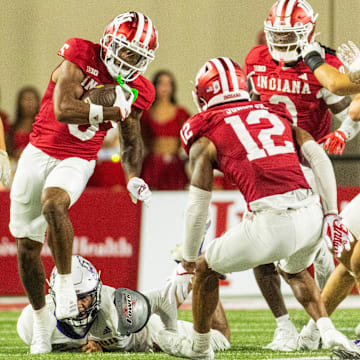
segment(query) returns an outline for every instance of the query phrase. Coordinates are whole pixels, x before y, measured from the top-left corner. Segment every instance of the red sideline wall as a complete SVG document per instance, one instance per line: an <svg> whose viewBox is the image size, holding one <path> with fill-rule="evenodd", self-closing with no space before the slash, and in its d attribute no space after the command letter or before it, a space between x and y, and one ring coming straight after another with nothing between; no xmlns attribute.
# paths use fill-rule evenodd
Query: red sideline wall
<svg viewBox="0 0 360 360"><path fill-rule="evenodd" d="M90 260L102 273L101 277L104 283L117 287L125 286L133 289L137 289L139 266L139 254L141 219L141 204L135 205L130 201L127 193L114 192L110 190L93 190L87 189L79 200L70 211L75 236L73 253L82 255ZM20 282L17 271L16 244L8 229L10 200L9 193L0 191L0 295L23 295L24 291ZM360 187L344 187L338 189L338 204L340 210L355 196L360 192ZM45 245L43 249L42 258L45 265L47 278L54 264L53 263L49 248ZM167 241L161 238L156 241Z"/></svg>
<svg viewBox="0 0 360 360"><path fill-rule="evenodd" d="M115 287L127 287L137 289L141 212L141 205L135 205L131 202L127 193L112 192L108 190L90 190L85 191L79 200L69 212L74 228L74 240L73 253L82 255L91 261L97 269L101 271L101 278L105 284L110 284ZM0 295L24 295L24 290L19 279L17 269L16 244L8 229L10 203L9 192L0 192ZM54 265L49 248L45 245L42 252L42 258L45 266L47 279L49 277L51 270Z"/></svg>

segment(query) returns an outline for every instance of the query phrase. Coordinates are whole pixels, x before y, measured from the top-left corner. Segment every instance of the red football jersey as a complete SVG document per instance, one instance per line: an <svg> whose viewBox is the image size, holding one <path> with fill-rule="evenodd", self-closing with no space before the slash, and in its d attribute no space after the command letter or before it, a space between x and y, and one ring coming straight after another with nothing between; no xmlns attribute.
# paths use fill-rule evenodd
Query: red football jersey
<svg viewBox="0 0 360 360"><path fill-rule="evenodd" d="M272 58L268 50L267 45L254 46L246 57L244 70L251 79L251 84L255 93L259 95L262 102L268 102L272 104L281 104L285 105L292 116L294 125L298 126L307 131L317 140L326 135L330 132L331 124L331 114L328 109L328 105L334 104L343 98L331 93L320 84L311 71L303 61L299 61L294 67L279 66ZM325 61L336 68L340 69L344 66L336 56L326 53L325 57Z"/></svg>
<svg viewBox="0 0 360 360"><path fill-rule="evenodd" d="M270 109L259 101L231 103L213 107L190 118L183 126L180 135L183 147L188 154L192 144L201 137L206 137L214 143L217 151L218 169L224 173L240 190L248 204L254 201L265 197L284 193L301 188L309 188L300 166L292 135L292 130L289 120L290 115L283 106L275 106Z"/></svg>
<svg viewBox="0 0 360 360"><path fill-rule="evenodd" d="M56 84L51 79L42 100L40 110L33 125L33 131L30 137L30 142L35 146L49 155L58 159L63 159L71 157L79 157L89 161L97 158L97 154L102 145L107 130L112 127L111 121L105 121L98 125L81 125L65 124L58 121L55 116L53 106L53 92ZM116 84L116 81L111 77L99 56L100 50L100 45L82 39L74 38L70 38L62 47L57 54L80 67L86 76L82 83L83 88L85 92L99 84ZM128 85L138 90L138 96L133 106L143 110L149 109L155 98L155 90L153 84L141 75Z"/></svg>

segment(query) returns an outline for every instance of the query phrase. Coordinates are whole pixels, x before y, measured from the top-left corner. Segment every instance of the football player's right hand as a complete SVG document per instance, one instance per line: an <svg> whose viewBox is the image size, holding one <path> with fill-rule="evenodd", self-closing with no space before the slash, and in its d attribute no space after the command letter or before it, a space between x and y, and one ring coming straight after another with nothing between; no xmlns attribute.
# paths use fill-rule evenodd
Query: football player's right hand
<svg viewBox="0 0 360 360"><path fill-rule="evenodd" d="M143 179L136 177L132 177L129 181L127 185L127 189L129 192L132 202L136 204L138 199L139 200L144 202L146 206L149 206L152 196L152 194L148 186Z"/></svg>
<svg viewBox="0 0 360 360"><path fill-rule="evenodd" d="M318 53L321 57L321 58L325 59L325 49L317 42L313 42L309 43L304 43L304 44L301 50L301 54L304 60L306 56L313 52L314 52Z"/></svg>
<svg viewBox="0 0 360 360"><path fill-rule="evenodd" d="M343 152L345 147L345 142L347 138L347 137L344 132L340 130L337 130L325 136L318 140L318 144L324 143L324 148L329 154L334 153L332 154L342 155Z"/></svg>
<svg viewBox="0 0 360 360"><path fill-rule="evenodd" d="M11 174L11 168L10 163L7 152L3 150L0 150L0 181L4 184L2 185L7 186L10 184Z"/></svg>
<svg viewBox="0 0 360 360"><path fill-rule="evenodd" d="M130 94L127 93L129 92L125 92L123 88L119 85L118 84L115 88L116 97L113 106L118 108L120 112L120 117L122 122L123 121L129 116L131 112L131 108L134 95L133 95L130 90Z"/></svg>
<svg viewBox="0 0 360 360"><path fill-rule="evenodd" d="M173 303L175 298L182 304L185 300L189 293L189 285L191 284L193 276L194 276L194 272L189 272L185 269L181 263L179 263L176 268L173 274L169 280L170 284L167 294L168 294L169 303Z"/></svg>
<svg viewBox="0 0 360 360"><path fill-rule="evenodd" d="M349 78L353 83L360 84L360 50L352 41L348 41L348 44L343 44L338 47L337 54L339 58L348 69L349 71Z"/></svg>
<svg viewBox="0 0 360 360"><path fill-rule="evenodd" d="M103 352L102 346L97 342L95 341L90 340L87 344L83 345L81 349L83 353L88 353Z"/></svg>
<svg viewBox="0 0 360 360"><path fill-rule="evenodd" d="M343 222L343 219L339 215L335 214L328 214L324 216L323 230L322 234L326 242L329 249L332 250L337 258L340 258L342 253L344 249L348 252L351 248L351 243L354 242L354 238Z"/></svg>
<svg viewBox="0 0 360 360"><path fill-rule="evenodd" d="M337 55L339 58L343 63L350 71L355 70L355 71L360 70L360 51L359 49L352 41L348 41L348 44L343 43L342 45L338 47L337 51Z"/></svg>

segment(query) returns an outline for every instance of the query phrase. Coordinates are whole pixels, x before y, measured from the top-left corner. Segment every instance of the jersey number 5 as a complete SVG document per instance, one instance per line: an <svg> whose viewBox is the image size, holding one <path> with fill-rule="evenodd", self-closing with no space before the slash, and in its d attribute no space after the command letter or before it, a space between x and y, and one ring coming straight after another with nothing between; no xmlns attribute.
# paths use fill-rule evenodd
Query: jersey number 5
<svg viewBox="0 0 360 360"><path fill-rule="evenodd" d="M271 137L274 135L283 135L285 128L285 126L277 116L265 110L256 110L249 113L244 123L240 116L238 115L231 116L224 119L226 123L231 125L235 133L247 152L247 157L249 161L279 154L290 153L295 153L294 144L290 141L284 141L284 145L276 145ZM260 119L267 119L274 126L270 128L260 130L260 131L257 137L262 146L260 148L257 143L249 132L245 125L245 123L249 125L260 123Z"/></svg>

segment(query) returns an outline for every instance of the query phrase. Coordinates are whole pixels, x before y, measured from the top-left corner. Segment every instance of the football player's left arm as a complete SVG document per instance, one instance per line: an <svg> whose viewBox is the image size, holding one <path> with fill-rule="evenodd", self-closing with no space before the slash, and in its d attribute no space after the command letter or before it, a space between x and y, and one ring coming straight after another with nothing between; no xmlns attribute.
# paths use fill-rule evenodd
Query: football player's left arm
<svg viewBox="0 0 360 360"><path fill-rule="evenodd" d="M324 149L328 151L329 154L342 154L344 150L346 142L354 138L360 130L360 124L357 119L353 120L349 113L349 107L351 103L351 99L348 95L339 101L335 103L328 106L331 111L336 119L341 122L341 126L333 132L327 135L318 141L320 143L324 143Z"/></svg>
<svg viewBox="0 0 360 360"><path fill-rule="evenodd" d="M360 85L357 78L355 73L345 74L341 72L333 66L325 62L325 50L318 42L306 43L302 50L302 56L306 65L310 68L319 82L332 93L341 96L354 94L360 92Z"/></svg>
<svg viewBox="0 0 360 360"><path fill-rule="evenodd" d="M349 115L352 120L358 122L360 121L360 94L359 94L355 96L349 108Z"/></svg>
<svg viewBox="0 0 360 360"><path fill-rule="evenodd" d="M191 177L188 201L185 213L185 231L184 250L182 264L187 271L195 271L195 260L197 259L199 250L205 231L208 214L208 210L211 198L211 194L213 183L213 170L216 163L216 150L215 146L209 139L202 137L195 142L191 147L189 153Z"/></svg>
<svg viewBox="0 0 360 360"><path fill-rule="evenodd" d="M140 120L142 113L140 109L133 107L130 114L126 120L118 123L119 132L120 152L122 166L128 181L127 188L131 198L135 204L138 200L144 201L147 206L151 199L151 192L147 184L139 177L141 171L144 153L144 147L142 139Z"/></svg>
<svg viewBox="0 0 360 360"><path fill-rule="evenodd" d="M296 127L295 130L295 135L296 141L300 147L302 154L309 164L315 176L315 179L319 194L321 198L325 214L329 213L334 214L338 214L337 205L337 189L334 171L330 160L321 146L317 144L311 135L303 129Z"/></svg>
<svg viewBox="0 0 360 360"><path fill-rule="evenodd" d="M319 194L321 198L324 212L323 236L327 243L329 249L333 251L337 257L340 257L343 250L350 250L350 243L354 241L352 236L338 214L337 203L337 189L334 171L330 160L323 149L314 141L310 134L299 128L295 128L296 142L300 145L302 154L310 165L314 175Z"/></svg>
<svg viewBox="0 0 360 360"><path fill-rule="evenodd" d="M132 111L128 118L124 121L118 123L119 133L119 137L121 153L121 158L122 166L126 175L128 182L132 177L136 177L140 175L142 165L144 149L143 144L141 133L140 119L142 112L139 108L133 107Z"/></svg>
<svg viewBox="0 0 360 360"><path fill-rule="evenodd" d="M334 94L342 96L354 94L360 92L360 84L356 84L351 81L348 74L345 74L341 72L336 68L329 64L325 63L316 68L313 72L318 81L331 92Z"/></svg>

